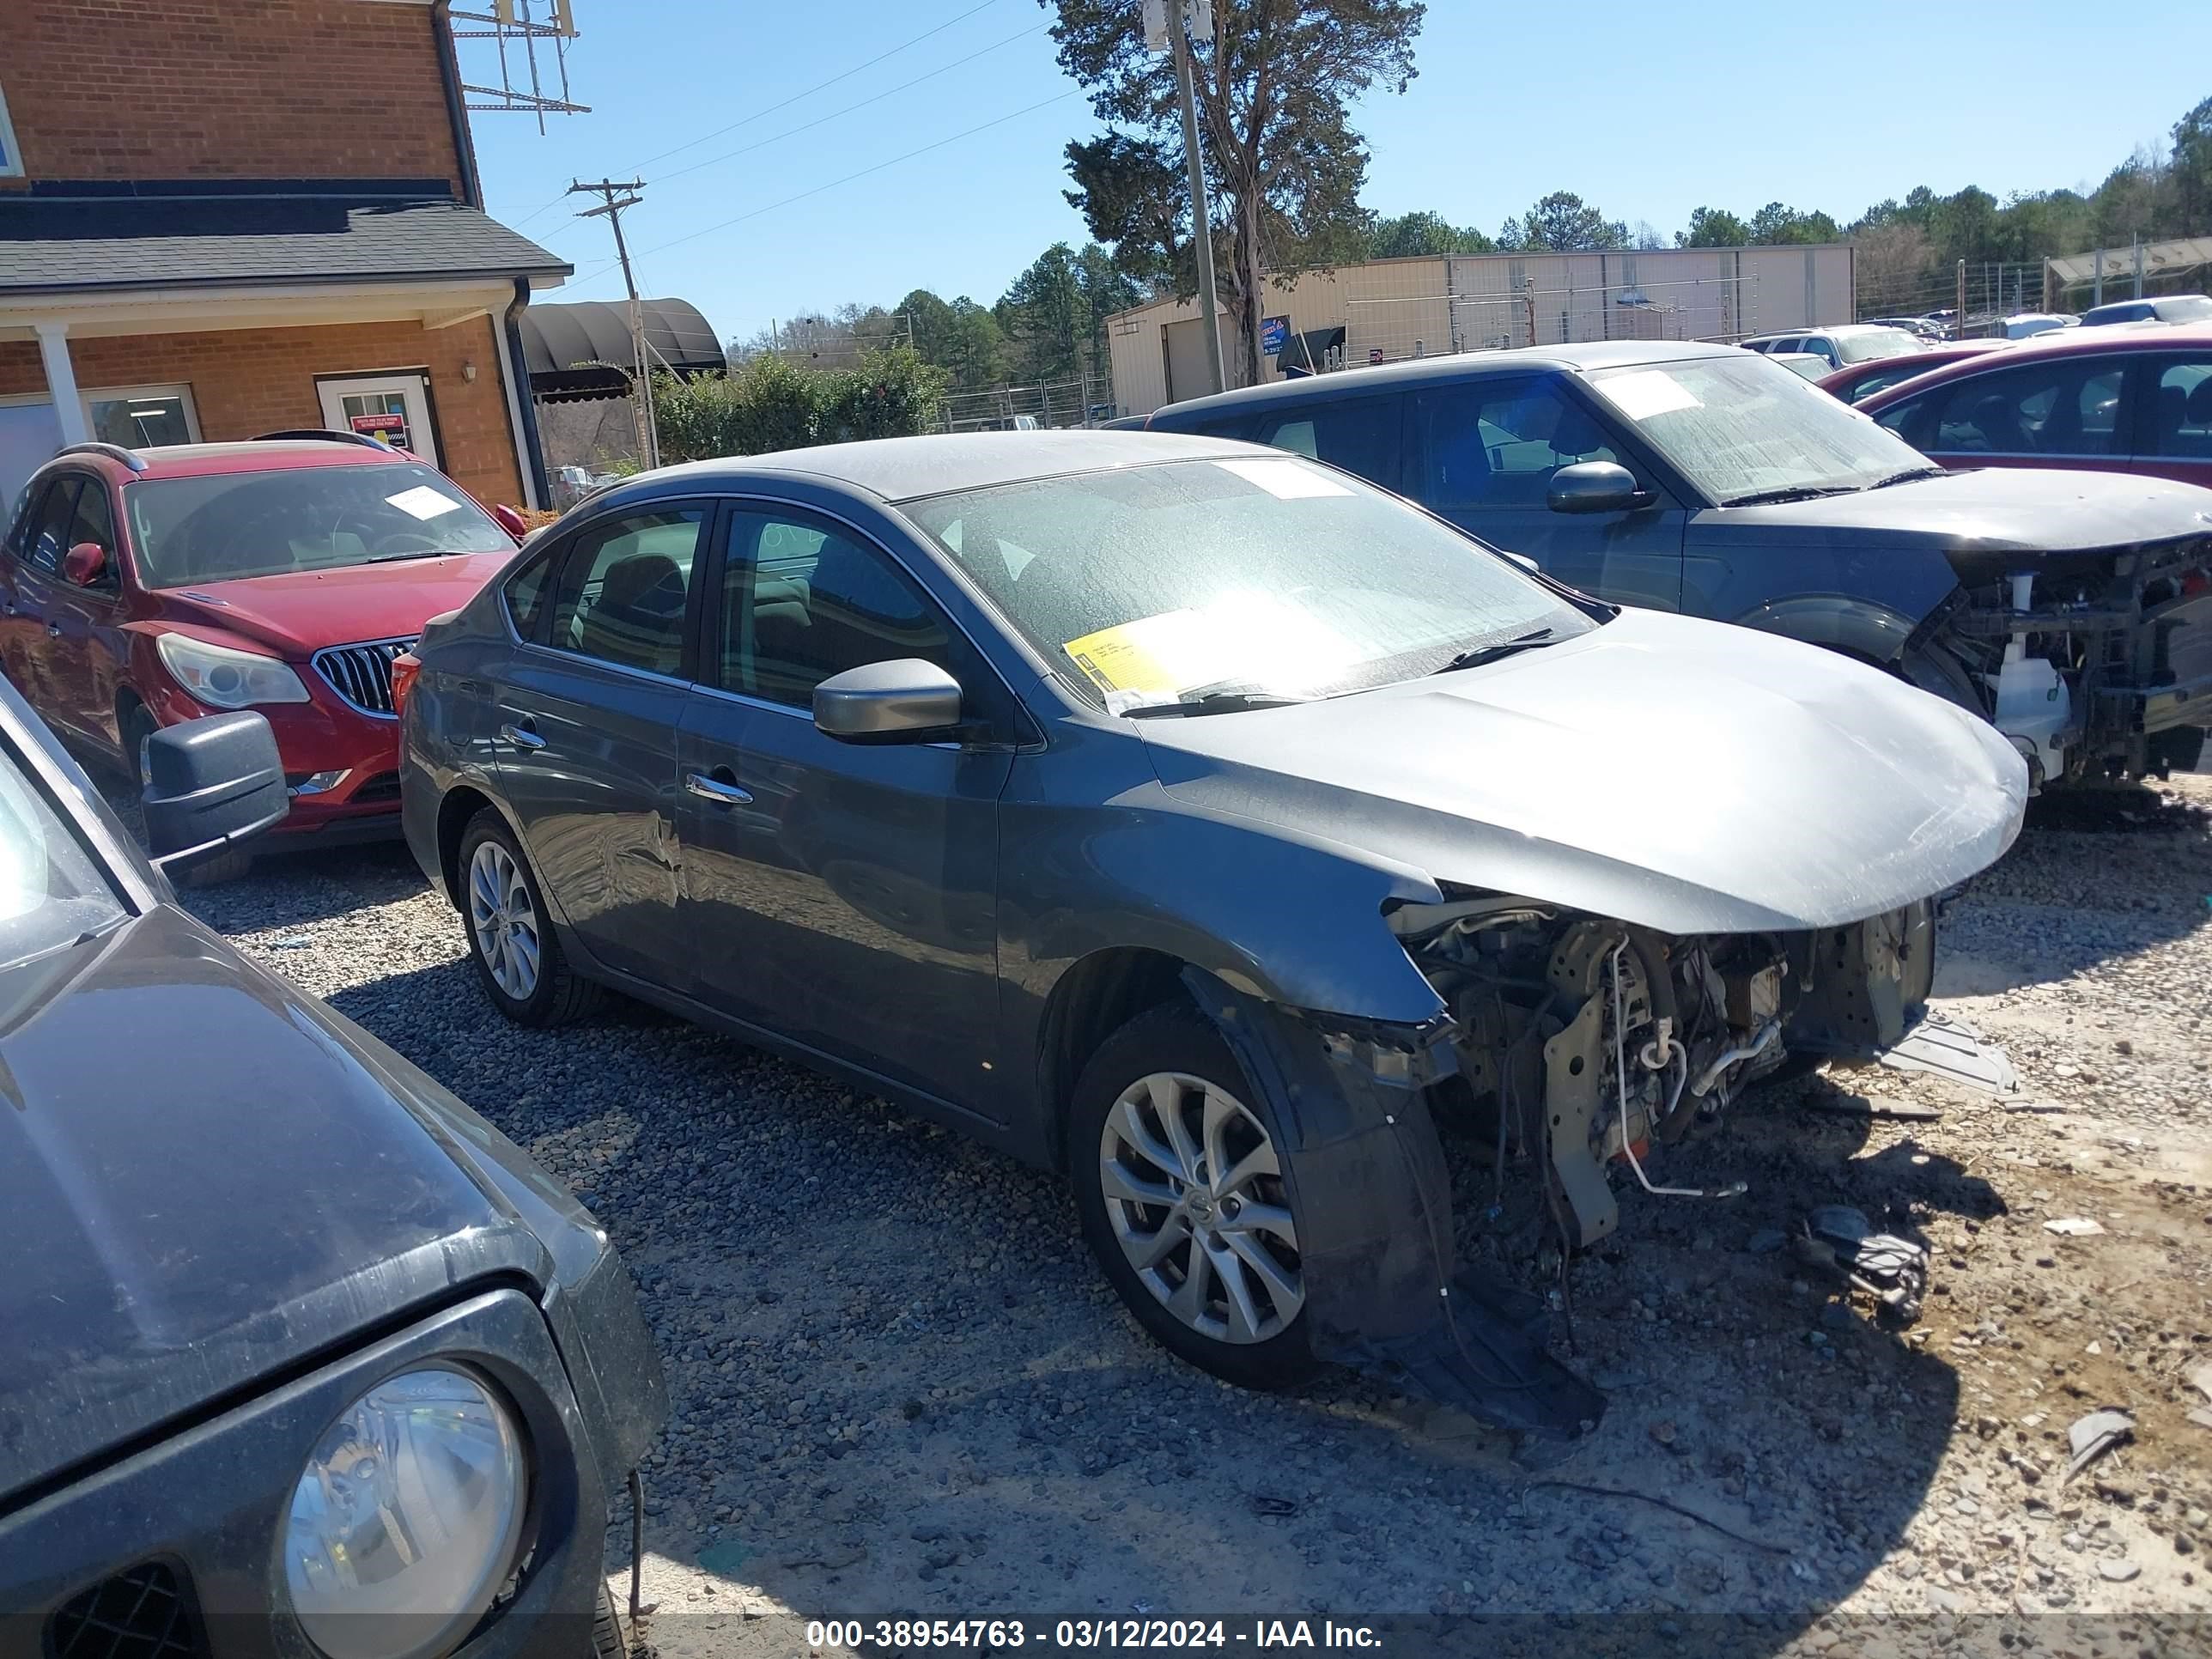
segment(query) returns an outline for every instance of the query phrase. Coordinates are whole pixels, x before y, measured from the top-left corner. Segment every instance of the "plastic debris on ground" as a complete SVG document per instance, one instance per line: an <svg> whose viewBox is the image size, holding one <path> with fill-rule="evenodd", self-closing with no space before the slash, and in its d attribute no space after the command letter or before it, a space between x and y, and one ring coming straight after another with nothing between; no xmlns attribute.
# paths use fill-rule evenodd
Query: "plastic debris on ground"
<svg viewBox="0 0 2212 1659"><path fill-rule="evenodd" d="M2106 1230L2093 1218L2083 1217L2069 1217L2051 1219L2044 1223L2045 1230L2054 1234L2069 1237L2088 1237L2103 1235Z"/></svg>
<svg viewBox="0 0 2212 1659"><path fill-rule="evenodd" d="M2004 1050L1971 1026L1940 1010L1931 1009L1902 1041L1877 1057L1879 1064L1896 1070L1936 1075L1992 1095L2009 1095L2018 1091L2018 1075Z"/></svg>
<svg viewBox="0 0 2212 1659"><path fill-rule="evenodd" d="M2071 1481L2094 1462L2133 1438L2134 1423L2129 1413L2116 1408L2106 1408L2086 1414L2074 1422L2068 1431L2072 1455L2063 1480Z"/></svg>
<svg viewBox="0 0 2212 1659"><path fill-rule="evenodd" d="M1896 1236L1875 1231L1863 1212L1845 1206L1826 1206L1814 1211L1805 1219L1804 1231L1792 1241L1796 1258L1807 1266L1832 1273L1872 1297L1903 1321L1917 1319L1927 1285L1929 1258L1925 1247Z"/></svg>

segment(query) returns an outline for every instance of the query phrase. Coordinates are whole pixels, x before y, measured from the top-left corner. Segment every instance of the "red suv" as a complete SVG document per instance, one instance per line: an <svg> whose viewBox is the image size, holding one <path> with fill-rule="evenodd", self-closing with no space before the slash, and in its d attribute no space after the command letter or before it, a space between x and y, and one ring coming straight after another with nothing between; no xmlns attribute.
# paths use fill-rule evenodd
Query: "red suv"
<svg viewBox="0 0 2212 1659"><path fill-rule="evenodd" d="M94 754L137 772L143 738L156 727L221 710L255 708L270 720L293 795L290 815L272 837L370 838L398 832L398 750L390 666L431 617L462 605L514 554L518 535L438 471L407 453L348 435L283 434L270 439L130 450L101 443L66 447L30 478L0 552L0 667L46 721Z"/></svg>

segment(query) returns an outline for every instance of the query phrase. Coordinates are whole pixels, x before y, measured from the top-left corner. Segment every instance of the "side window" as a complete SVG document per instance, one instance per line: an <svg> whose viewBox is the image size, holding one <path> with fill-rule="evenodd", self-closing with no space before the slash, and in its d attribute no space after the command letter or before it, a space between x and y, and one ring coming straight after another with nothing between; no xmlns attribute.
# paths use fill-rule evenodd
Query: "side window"
<svg viewBox="0 0 2212 1659"><path fill-rule="evenodd" d="M556 648L619 665L674 676L682 673L685 617L703 514L701 509L671 509L622 515L601 523L580 535L564 556L551 592L551 628L545 641Z"/></svg>
<svg viewBox="0 0 2212 1659"><path fill-rule="evenodd" d="M80 485L79 477L66 476L50 481L28 517L19 556L30 566L47 574L58 574L69 544L68 536L76 517L76 501Z"/></svg>
<svg viewBox="0 0 2212 1659"><path fill-rule="evenodd" d="M1823 336L1810 336L1804 340L1802 349L1805 352L1821 357L1832 370L1841 366L1833 340Z"/></svg>
<svg viewBox="0 0 2212 1659"><path fill-rule="evenodd" d="M1262 417L1255 435L1259 441L1339 466L1389 489L1399 488L1401 402L1397 398L1371 398L1322 404L1310 404Z"/></svg>
<svg viewBox="0 0 2212 1659"><path fill-rule="evenodd" d="M1934 447L1927 430L1936 398L1924 395L1899 402L1875 416L1877 424L1894 433L1909 443L1924 450Z"/></svg>
<svg viewBox="0 0 2212 1659"><path fill-rule="evenodd" d="M503 593L513 624L520 639L543 643L543 624L546 609L545 601L550 590L549 575L559 556L557 550L534 559L507 581Z"/></svg>
<svg viewBox="0 0 2212 1659"><path fill-rule="evenodd" d="M100 574L89 586L95 590L113 590L120 586L116 561L118 554L107 486L97 479L84 480L78 494L72 525L67 534L65 548L89 542L100 547L108 556Z"/></svg>
<svg viewBox="0 0 2212 1659"><path fill-rule="evenodd" d="M1547 506L1551 476L1562 466L1585 461L1619 461L1597 422L1549 381L1482 380L1439 392L1418 400L1417 418L1422 469L1420 500L1441 511L1459 508L1541 508Z"/></svg>
<svg viewBox="0 0 2212 1659"><path fill-rule="evenodd" d="M1948 388L1934 416L1932 436L1921 447L1942 453L2004 454L2100 455L2115 453L2124 368L2092 359L2058 359L1974 376Z"/></svg>
<svg viewBox="0 0 2212 1659"><path fill-rule="evenodd" d="M727 690L800 709L811 709L814 687L834 674L875 662L915 657L957 672L949 625L929 597L882 550L825 524L760 511L740 511L732 515L717 648L720 685Z"/></svg>
<svg viewBox="0 0 2212 1659"><path fill-rule="evenodd" d="M2160 374L2153 400L2151 454L2165 457L2212 459L2212 357L2166 365Z"/></svg>

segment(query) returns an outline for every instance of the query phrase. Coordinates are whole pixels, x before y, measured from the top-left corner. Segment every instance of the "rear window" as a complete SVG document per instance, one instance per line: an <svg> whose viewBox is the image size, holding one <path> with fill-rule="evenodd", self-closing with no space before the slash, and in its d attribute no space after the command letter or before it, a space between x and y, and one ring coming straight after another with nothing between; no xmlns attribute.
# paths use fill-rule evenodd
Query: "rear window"
<svg viewBox="0 0 2212 1659"><path fill-rule="evenodd" d="M514 541L483 509L436 470L415 462L320 466L135 481L123 491L142 582L160 588L467 553L513 550Z"/></svg>

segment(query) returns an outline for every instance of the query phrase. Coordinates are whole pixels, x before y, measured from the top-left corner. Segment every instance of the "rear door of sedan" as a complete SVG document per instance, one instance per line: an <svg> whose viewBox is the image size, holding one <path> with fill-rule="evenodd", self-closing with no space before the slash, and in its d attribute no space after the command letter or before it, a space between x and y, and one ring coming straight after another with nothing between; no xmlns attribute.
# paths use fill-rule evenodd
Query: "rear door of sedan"
<svg viewBox="0 0 2212 1659"><path fill-rule="evenodd" d="M974 646L903 562L867 530L798 501L750 497L726 503L714 553L698 674L678 737L684 898L679 945L696 959L698 997L719 1010L954 1104L993 1099L997 1027L997 815L1018 730L1011 696ZM899 659L927 659L961 681L968 741L857 744L827 736L812 722L813 687L846 669Z"/></svg>
<svg viewBox="0 0 2212 1659"><path fill-rule="evenodd" d="M2136 470L2212 488L2212 337L2170 353L2144 354L2139 358L2142 390L2133 453Z"/></svg>
<svg viewBox="0 0 2212 1659"><path fill-rule="evenodd" d="M511 616L523 641L494 691L494 751L501 787L549 896L590 956L604 966L682 991L689 986L690 952L672 948L678 897L676 739L689 688L690 652L700 600L699 555L714 504L699 501L652 501L589 519L507 588Z"/></svg>

